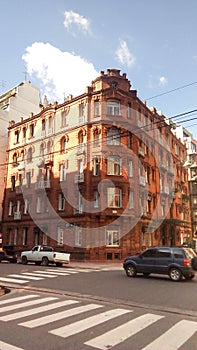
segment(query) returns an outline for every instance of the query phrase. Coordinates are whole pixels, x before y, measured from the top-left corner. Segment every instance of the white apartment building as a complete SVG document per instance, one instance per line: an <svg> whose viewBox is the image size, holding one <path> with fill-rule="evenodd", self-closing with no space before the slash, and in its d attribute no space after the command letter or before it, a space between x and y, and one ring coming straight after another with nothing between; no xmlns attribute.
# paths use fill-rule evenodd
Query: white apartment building
<svg viewBox="0 0 197 350"><path fill-rule="evenodd" d="M29 81L24 81L14 87L8 91L0 95L0 188L4 188L4 181L6 166L5 168L6 160L6 154L8 143L8 130L9 122L12 120L16 122L28 117L30 113L39 113L40 109L40 90ZM2 214L2 210L3 190L0 193L0 221Z"/></svg>

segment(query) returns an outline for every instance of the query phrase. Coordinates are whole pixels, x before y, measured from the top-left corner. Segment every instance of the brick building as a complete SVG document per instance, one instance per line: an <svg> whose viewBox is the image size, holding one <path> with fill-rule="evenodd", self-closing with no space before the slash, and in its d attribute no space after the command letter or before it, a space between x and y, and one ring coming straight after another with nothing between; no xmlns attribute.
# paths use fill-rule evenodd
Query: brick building
<svg viewBox="0 0 197 350"><path fill-rule="evenodd" d="M50 244L61 250L65 250L71 253L71 259L106 260L121 260L126 256L140 251L150 245L162 244L167 245L190 243L192 239L189 201L187 201L188 191L187 171L183 166L186 159L186 148L171 131L171 126L165 122L165 117L157 112L155 108L150 108L138 98L136 90L131 90L131 85L125 74L116 69L108 69L106 74L103 70L82 95L76 97L70 96L61 104L48 104L39 114L33 115L17 123L11 122L9 128L9 146L7 154L7 180L4 194L3 213L3 244L12 244L17 252L30 248L35 244Z"/></svg>

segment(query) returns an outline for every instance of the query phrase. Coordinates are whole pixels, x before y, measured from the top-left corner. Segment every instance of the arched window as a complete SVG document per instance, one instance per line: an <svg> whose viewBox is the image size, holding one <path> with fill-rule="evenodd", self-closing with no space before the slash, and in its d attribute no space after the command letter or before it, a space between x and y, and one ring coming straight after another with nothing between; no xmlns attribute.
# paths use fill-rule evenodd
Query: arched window
<svg viewBox="0 0 197 350"><path fill-rule="evenodd" d="M107 102L107 115L111 115L113 116L118 115L118 117L121 113L120 112L120 102L117 100L113 99L109 99Z"/></svg>
<svg viewBox="0 0 197 350"><path fill-rule="evenodd" d="M80 131L78 135L78 139L80 145L81 144L84 142L84 138L83 131Z"/></svg>
<svg viewBox="0 0 197 350"><path fill-rule="evenodd" d="M61 152L65 152L66 151L67 143L66 137L63 137L61 140Z"/></svg>
<svg viewBox="0 0 197 350"><path fill-rule="evenodd" d="M17 153L15 152L13 156L13 166L16 166L17 164Z"/></svg>

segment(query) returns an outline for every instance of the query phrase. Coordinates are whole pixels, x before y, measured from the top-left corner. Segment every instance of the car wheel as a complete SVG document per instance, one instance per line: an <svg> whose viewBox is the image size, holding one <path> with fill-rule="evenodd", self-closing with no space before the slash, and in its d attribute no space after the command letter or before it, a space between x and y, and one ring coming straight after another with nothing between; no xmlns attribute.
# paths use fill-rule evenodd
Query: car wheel
<svg viewBox="0 0 197 350"><path fill-rule="evenodd" d="M134 265L130 264L131 265L127 265L126 268L126 273L128 277L135 277L137 274L136 269Z"/></svg>
<svg viewBox="0 0 197 350"><path fill-rule="evenodd" d="M173 267L175 268L171 268L169 274L170 279L173 281L180 281L182 279L182 275L181 271L177 268Z"/></svg>
<svg viewBox="0 0 197 350"><path fill-rule="evenodd" d="M47 257L43 257L42 260L42 265L44 266L48 266L49 262L48 258Z"/></svg>
<svg viewBox="0 0 197 350"><path fill-rule="evenodd" d="M28 261L27 262L27 257L26 256L22 256L22 264L25 265L26 265Z"/></svg>

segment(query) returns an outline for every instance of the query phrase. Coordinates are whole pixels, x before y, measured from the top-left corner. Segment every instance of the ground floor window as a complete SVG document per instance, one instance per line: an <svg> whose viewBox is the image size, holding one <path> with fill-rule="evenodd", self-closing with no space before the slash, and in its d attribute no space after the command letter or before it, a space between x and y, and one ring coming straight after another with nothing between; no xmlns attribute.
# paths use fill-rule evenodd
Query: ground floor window
<svg viewBox="0 0 197 350"><path fill-rule="evenodd" d="M28 233L28 228L26 227L24 228L23 229L23 246L26 245L27 245Z"/></svg>
<svg viewBox="0 0 197 350"><path fill-rule="evenodd" d="M58 231L57 244L59 245L63 245L63 240L64 232L63 228L59 227L58 226Z"/></svg>
<svg viewBox="0 0 197 350"><path fill-rule="evenodd" d="M75 246L82 246L82 229L80 227L76 227L75 238Z"/></svg>

